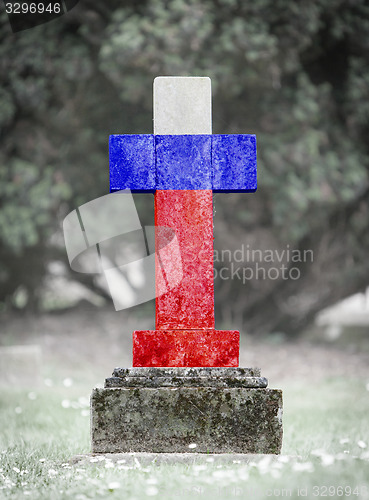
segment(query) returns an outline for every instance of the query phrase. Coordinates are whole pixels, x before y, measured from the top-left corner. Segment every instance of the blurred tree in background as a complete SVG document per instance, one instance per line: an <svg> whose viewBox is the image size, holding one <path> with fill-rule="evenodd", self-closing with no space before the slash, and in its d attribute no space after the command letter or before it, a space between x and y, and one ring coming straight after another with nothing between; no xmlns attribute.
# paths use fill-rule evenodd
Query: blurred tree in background
<svg viewBox="0 0 369 500"><path fill-rule="evenodd" d="M314 262L285 262L300 271L301 279L216 280L216 308L218 325L244 327L248 332L281 331L292 334L306 326L320 309L369 285L369 140L369 8L365 0L310 0L300 3L287 0L168 0L95 2L83 0L72 11L60 19L28 31L11 34L5 15L1 14L0 89L0 301L9 305L20 286L28 292L28 308L36 308L49 262L67 259L60 241L60 222L69 210L108 192L108 135L112 133L152 133L152 80L159 75L204 75L212 77L214 133L256 133L258 140L258 193L254 194L215 195L215 249L256 249L313 251ZM148 211L152 204L143 196L138 203ZM90 286L94 286L93 278L75 274ZM216 261L218 269L231 263ZM242 268L251 264L246 261L236 264Z"/></svg>

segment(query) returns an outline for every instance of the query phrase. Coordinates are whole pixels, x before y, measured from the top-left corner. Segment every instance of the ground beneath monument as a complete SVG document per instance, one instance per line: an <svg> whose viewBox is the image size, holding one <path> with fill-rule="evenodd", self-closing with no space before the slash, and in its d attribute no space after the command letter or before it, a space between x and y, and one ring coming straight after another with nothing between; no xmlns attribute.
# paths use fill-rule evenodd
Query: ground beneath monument
<svg viewBox="0 0 369 500"><path fill-rule="evenodd" d="M124 311L116 312L110 307L96 308L86 304L62 313L52 313L36 316L27 316L20 314L3 314L1 321L0 345L37 345L41 347L42 357L41 375L45 379L51 379L56 383L66 377L89 384L103 384L105 378L110 376L114 367L132 367L132 332L136 329L149 329L154 327L153 323L144 318L139 319L131 312ZM263 338L246 335L241 333L240 367L261 367L263 376L269 378L269 387L278 387L285 382L289 383L296 379L305 379L315 383L330 377L361 377L368 383L369 371L369 335L358 343L354 337L351 343L349 337L344 343L322 342L318 336L305 335L296 340L286 341L279 335L270 335ZM228 327L232 325L222 325Z"/></svg>

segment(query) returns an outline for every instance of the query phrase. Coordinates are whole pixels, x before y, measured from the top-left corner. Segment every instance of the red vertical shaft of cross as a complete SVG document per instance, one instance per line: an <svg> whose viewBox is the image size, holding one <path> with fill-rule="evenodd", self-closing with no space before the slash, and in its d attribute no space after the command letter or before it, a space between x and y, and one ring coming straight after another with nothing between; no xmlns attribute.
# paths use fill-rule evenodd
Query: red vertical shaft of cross
<svg viewBox="0 0 369 500"><path fill-rule="evenodd" d="M162 287L163 276L160 268L157 268L156 279L157 294L156 305L156 330L181 330L214 329L214 295L213 272L213 206L211 190L157 190L155 196L155 227L172 227L175 231L181 252L182 268L183 275L182 280L174 292L170 292L160 296L158 292Z"/></svg>

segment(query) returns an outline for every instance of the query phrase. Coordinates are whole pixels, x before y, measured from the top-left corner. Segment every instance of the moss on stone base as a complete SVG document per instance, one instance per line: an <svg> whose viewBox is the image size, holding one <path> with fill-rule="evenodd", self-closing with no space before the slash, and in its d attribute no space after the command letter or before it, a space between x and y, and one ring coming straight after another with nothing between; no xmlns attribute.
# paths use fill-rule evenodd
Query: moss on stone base
<svg viewBox="0 0 369 500"><path fill-rule="evenodd" d="M112 388L94 389L91 398L91 421L92 451L96 453L135 452L165 452L169 453L193 451L203 453L279 453L282 445L282 391L269 389L200 387L172 387L141 388ZM191 443L196 443L195 449L188 448Z"/></svg>

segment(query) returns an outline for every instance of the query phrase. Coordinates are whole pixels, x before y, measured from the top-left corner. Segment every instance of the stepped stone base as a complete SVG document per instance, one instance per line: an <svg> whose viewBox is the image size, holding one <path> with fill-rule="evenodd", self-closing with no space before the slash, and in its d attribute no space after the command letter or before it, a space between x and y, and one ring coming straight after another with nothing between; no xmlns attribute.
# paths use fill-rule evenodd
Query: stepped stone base
<svg viewBox="0 0 369 500"><path fill-rule="evenodd" d="M106 379L105 388L94 390L91 397L91 423L92 453L148 452L153 453L259 453L276 454L280 453L282 442L282 391L266 388L267 382L258 369L243 368L136 368L127 369L114 369L113 377Z"/></svg>

